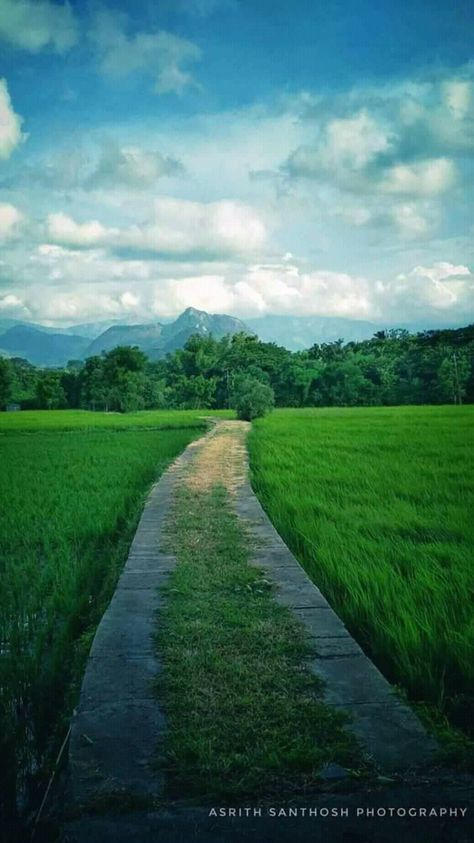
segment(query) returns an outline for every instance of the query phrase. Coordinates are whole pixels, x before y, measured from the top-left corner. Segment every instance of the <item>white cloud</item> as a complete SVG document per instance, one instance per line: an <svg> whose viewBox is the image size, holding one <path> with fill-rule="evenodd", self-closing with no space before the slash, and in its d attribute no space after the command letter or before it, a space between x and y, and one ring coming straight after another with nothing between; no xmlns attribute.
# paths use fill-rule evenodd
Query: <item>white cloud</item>
<svg viewBox="0 0 474 843"><path fill-rule="evenodd" d="M388 306L394 308L395 312L405 312L415 318L422 315L426 318L427 313L432 318L455 318L466 323L472 316L474 309L474 277L467 266L461 265L456 266L448 262L438 262L429 267L418 266L406 274L401 274L392 282L381 286L382 297Z"/></svg>
<svg viewBox="0 0 474 843"><path fill-rule="evenodd" d="M415 203L405 203L407 204L395 205L392 209L392 217L399 229L401 234L410 238L414 238L426 235L431 230L430 222L420 211Z"/></svg>
<svg viewBox="0 0 474 843"><path fill-rule="evenodd" d="M251 253L264 247L267 235L265 225L255 210L240 203L229 201L201 203L165 197L155 200L153 219L145 225L136 225L122 229L105 227L98 221L79 223L64 213L49 214L47 222L48 237L54 243L77 247L110 247L181 256L204 256L212 259L230 255Z"/></svg>
<svg viewBox="0 0 474 843"><path fill-rule="evenodd" d="M310 207L312 197L313 215L323 233L335 217L360 230L368 249L392 238L393 242L427 240L456 214L458 233L466 237L466 208L469 201L471 157L474 153L474 65L470 64L456 71L440 71L434 75L385 84L361 85L335 95L295 98L293 107L300 112L300 125L306 136L280 164L279 185L284 185ZM334 238L335 224L327 237Z"/></svg>
<svg viewBox="0 0 474 843"><path fill-rule="evenodd" d="M472 278L469 268L463 265L454 265L448 262L438 262L429 267L418 266L413 269L408 277L420 277L420 276L429 278L434 282L438 282L449 278L463 276L468 276Z"/></svg>
<svg viewBox="0 0 474 843"><path fill-rule="evenodd" d="M442 86L442 94L444 101L455 120L461 120L467 116L472 105L473 95L473 87L472 82L465 80L452 79L445 82Z"/></svg>
<svg viewBox="0 0 474 843"><path fill-rule="evenodd" d="M107 229L97 221L93 221L82 223L77 223L70 217L63 213L55 213L48 216L47 224L48 228L48 234L53 242L75 247L89 247L107 244L114 237L118 236L118 230L111 229Z"/></svg>
<svg viewBox="0 0 474 843"><path fill-rule="evenodd" d="M108 143L102 151L96 167L87 179L87 186L91 189L105 188L114 189L124 187L130 190L142 190L152 188L158 179L167 176L175 176L183 173L184 169L181 163L175 159L164 155L157 151L145 150L137 146L128 146L120 147L113 143Z"/></svg>
<svg viewBox="0 0 474 843"><path fill-rule="evenodd" d="M128 36L125 31L126 18L107 11L103 11L97 15L90 36L98 51L101 63L101 68L104 73L118 77L137 72L146 72L155 78L155 91L159 94L176 93L181 95L187 87L200 87L186 67L201 59L201 49L190 41L163 30L152 32L141 32Z"/></svg>
<svg viewBox="0 0 474 843"><path fill-rule="evenodd" d="M0 311L12 311L16 312L24 308L24 303L20 298L13 294L8 294L4 296L0 296Z"/></svg>
<svg viewBox="0 0 474 843"><path fill-rule="evenodd" d="M341 273L319 271L311 272L301 272L296 265L287 262L283 264L251 265L243 272L233 269L226 275L204 275L170 279L161 283L157 290L153 308L165 315L174 315L186 307L191 306L213 312L225 312L240 316L274 313L297 315L320 314L330 316L350 316L354 318L364 318L375 313L370 297L370 285L367 280Z"/></svg>
<svg viewBox="0 0 474 843"><path fill-rule="evenodd" d="M59 323L89 321L113 316L130 322L146 322L161 316L173 317L190 305L211 312L225 312L241 317L270 314L335 316L393 323L406 323L414 320L438 324L467 323L474 310L474 278L467 266L446 261L417 266L412 270L394 278L371 279L362 274L337 272L307 267L292 258L276 263L256 263L245 266L235 262L215 264L170 262L157 260L121 260L103 248L73 249L51 244L43 244L29 254L20 249L8 264L0 259L0 275L5 281L15 276L15 288L8 284L1 305L3 309L38 320Z"/></svg>
<svg viewBox="0 0 474 843"><path fill-rule="evenodd" d="M391 139L389 131L375 119L364 109L352 117L330 120L327 124L320 140L314 145L302 146L290 156L287 166L291 174L317 177L324 173L340 178L341 171L361 171L380 155L390 149Z"/></svg>
<svg viewBox="0 0 474 843"><path fill-rule="evenodd" d="M0 242L12 239L18 235L20 226L24 218L22 213L13 205L8 203L0 203Z"/></svg>
<svg viewBox="0 0 474 843"><path fill-rule="evenodd" d="M0 0L0 38L14 46L35 53L45 48L51 48L61 54L68 50L78 42L78 28L74 14L68 2L60 4L42 0Z"/></svg>
<svg viewBox="0 0 474 843"><path fill-rule="evenodd" d="M5 79L0 79L0 159L8 159L13 151L26 137L21 131L21 127L23 119L14 112L6 81Z"/></svg>
<svg viewBox="0 0 474 843"><path fill-rule="evenodd" d="M441 158L410 164L398 164L388 169L380 184L380 190L387 193L398 194L404 194L410 196L431 196L443 193L454 186L456 179L456 169L452 161L445 158Z"/></svg>

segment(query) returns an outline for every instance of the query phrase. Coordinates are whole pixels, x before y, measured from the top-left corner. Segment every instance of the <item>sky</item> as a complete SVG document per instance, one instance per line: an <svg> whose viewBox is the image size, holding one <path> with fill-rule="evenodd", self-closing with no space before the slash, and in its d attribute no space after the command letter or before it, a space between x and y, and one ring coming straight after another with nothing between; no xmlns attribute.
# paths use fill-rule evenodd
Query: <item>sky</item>
<svg viewBox="0 0 474 843"><path fill-rule="evenodd" d="M271 314L337 316L389 324L460 325L474 320L473 198L474 118L474 17L470 0L199 0L0 0L0 316L60 326L115 319L128 323L174 318L188 306L244 318Z"/></svg>

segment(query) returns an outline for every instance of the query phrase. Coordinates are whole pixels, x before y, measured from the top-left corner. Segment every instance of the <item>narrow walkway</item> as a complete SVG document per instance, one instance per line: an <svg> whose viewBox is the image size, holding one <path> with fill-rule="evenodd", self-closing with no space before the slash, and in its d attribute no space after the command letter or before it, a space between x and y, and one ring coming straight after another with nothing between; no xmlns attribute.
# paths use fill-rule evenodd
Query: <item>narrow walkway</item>
<svg viewBox="0 0 474 843"><path fill-rule="evenodd" d="M295 612L312 641L314 653L308 667L326 681L326 702L350 711L353 729L382 773L412 771L431 762L435 746L410 708L401 702L392 688L358 646L316 586L310 580L273 527L250 487L245 440L248 428L245 422L218 421L204 437L190 445L152 489L115 594L97 630L84 678L78 710L73 720L69 754L70 804L79 813L93 809L114 811L128 801L130 810L146 809L147 799L162 794L164 780L151 768L158 737L167 726L151 689L151 680L161 671L152 634L160 608L160 587L165 583L177 560L161 551L163 529L176 486L184 483L197 492L224 484L234 500L236 510L253 540L254 553L251 563L263 567L276 586L275 598ZM135 839L130 816L108 827L115 837L94 837L107 820L79 820L69 825L64 841ZM163 812L147 826L143 814L137 813L137 839L151 840L144 831L168 829L170 840L219 840L209 829L198 836L178 837L182 814L174 825ZM313 825L310 836L293 839L340 840L339 836L316 837ZM274 826L269 835L253 840L278 840ZM359 792L355 802L368 803ZM240 828L239 840L246 837ZM124 829L124 836L119 836L119 827ZM171 825L178 836L171 836Z"/></svg>

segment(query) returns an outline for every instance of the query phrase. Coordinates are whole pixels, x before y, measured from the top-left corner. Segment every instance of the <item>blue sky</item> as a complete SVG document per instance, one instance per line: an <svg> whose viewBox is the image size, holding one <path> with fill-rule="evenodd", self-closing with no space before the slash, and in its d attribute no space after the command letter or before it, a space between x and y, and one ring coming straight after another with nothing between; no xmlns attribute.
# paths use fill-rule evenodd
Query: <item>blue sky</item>
<svg viewBox="0 0 474 843"><path fill-rule="evenodd" d="M474 316L472 187L474 144L474 80L472 11L468 2L355 2L348 0L165 0L142 3L46 0L0 0L0 317L26 318L58 325L113 318L131 321L173 316L188 305L243 316L273 313L334 315L394 323L461 324Z"/></svg>

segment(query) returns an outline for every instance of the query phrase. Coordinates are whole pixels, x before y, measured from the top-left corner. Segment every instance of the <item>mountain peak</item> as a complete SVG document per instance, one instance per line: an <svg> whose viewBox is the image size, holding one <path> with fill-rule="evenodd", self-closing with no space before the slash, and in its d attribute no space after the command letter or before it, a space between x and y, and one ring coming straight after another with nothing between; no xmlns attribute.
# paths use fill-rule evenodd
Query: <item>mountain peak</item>
<svg viewBox="0 0 474 843"><path fill-rule="evenodd" d="M199 310L191 306L190 306L183 311L178 318L185 316L191 315L192 316L200 316L204 315L206 316L210 315L205 311Z"/></svg>

